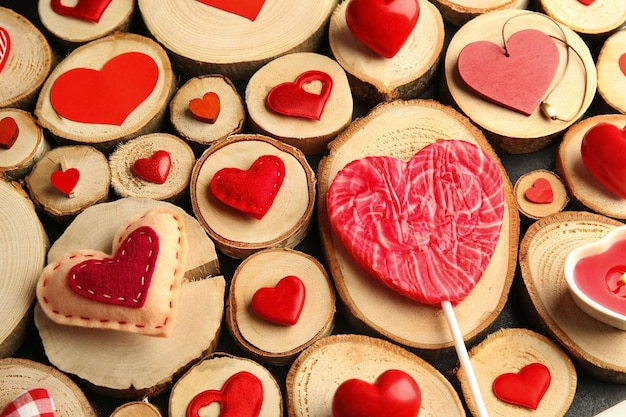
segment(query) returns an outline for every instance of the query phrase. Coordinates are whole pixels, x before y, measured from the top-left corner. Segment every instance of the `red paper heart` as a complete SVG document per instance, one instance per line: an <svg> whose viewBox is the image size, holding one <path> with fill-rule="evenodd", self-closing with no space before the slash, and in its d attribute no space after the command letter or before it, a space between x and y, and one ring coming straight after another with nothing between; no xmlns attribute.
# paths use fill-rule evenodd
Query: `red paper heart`
<svg viewBox="0 0 626 417"><path fill-rule="evenodd" d="M235 14L246 18L252 21L255 21L265 2L265 0L197 0L209 6L215 7L227 12Z"/></svg>
<svg viewBox="0 0 626 417"><path fill-rule="evenodd" d="M536 410L539 404L550 384L551 380L550 370L541 363L532 363L525 366L517 373L508 373L498 376L493 383L493 392L502 401L534 410Z"/></svg>
<svg viewBox="0 0 626 417"><path fill-rule="evenodd" d="M255 160L248 170L243 170L236 168L223 168L216 172L210 183L210 191L215 198L230 207L259 219L263 218L272 205L275 198L282 185L285 174L285 167L283 161L276 155L264 155Z"/></svg>
<svg viewBox="0 0 626 417"><path fill-rule="evenodd" d="M495 103L526 115L532 114L537 107L551 83L558 69L560 57L558 48L553 40L546 34L538 30L527 29L514 33L507 42L508 56L505 49L491 42L485 41L478 41L466 45L459 54L457 66L460 77L474 92Z"/></svg>
<svg viewBox="0 0 626 417"><path fill-rule="evenodd" d="M56 189L64 194L69 195L71 194L78 183L80 178L80 172L75 168L70 168L64 171L58 170L53 172L50 177L50 182Z"/></svg>
<svg viewBox="0 0 626 417"><path fill-rule="evenodd" d="M13 146L17 139L19 135L19 128L14 118L10 117L6 117L0 120L0 148L9 149Z"/></svg>
<svg viewBox="0 0 626 417"><path fill-rule="evenodd" d="M300 74L294 82L288 82L277 85L269 92L266 98L266 105L274 112L288 116L300 117L317 120L320 120L326 104L330 96L333 84L332 77L325 72L312 70ZM304 86L316 81L322 82L322 87L320 93L316 94L305 90Z"/></svg>
<svg viewBox="0 0 626 417"><path fill-rule="evenodd" d="M282 325L289 326L296 324L303 308L306 294L306 289L302 281L297 276L286 276L279 281L275 287L266 287L258 289L253 296L252 301L252 309L259 317L270 322Z"/></svg>
<svg viewBox="0 0 626 417"><path fill-rule="evenodd" d="M99 22L102 15L112 0L79 0L74 7L64 6L60 0L51 0L50 4L53 11L62 16L70 17L95 23Z"/></svg>
<svg viewBox="0 0 626 417"><path fill-rule="evenodd" d="M407 162L388 156L367 157L350 162L334 178L327 195L327 210L332 230L359 266L393 290L418 302L435 305L446 299L452 303L459 303L477 283L490 261L498 241L504 212L504 198L502 174L496 163L478 146L462 140L441 140L428 145Z"/></svg>
<svg viewBox="0 0 626 417"><path fill-rule="evenodd" d="M554 197L552 188L550 183L547 179L543 178L537 178L531 187L527 189L524 195L527 200L533 203L540 204L547 204L553 202Z"/></svg>
<svg viewBox="0 0 626 417"><path fill-rule="evenodd" d="M396 55L405 43L415 27L419 17L420 9L418 0L351 0L346 9L346 21L349 31L362 43L382 57L391 58Z"/></svg>
<svg viewBox="0 0 626 417"><path fill-rule="evenodd" d="M374 384L358 379L351 379L344 381L337 389L332 400L332 417L360 417L364 416L373 417L417 417L421 404L421 391L415 380L408 374L400 370L391 369L384 372L377 378Z"/></svg>
<svg viewBox="0 0 626 417"><path fill-rule="evenodd" d="M207 390L198 394L192 399L187 408L187 417L200 417L200 410L214 403L218 403L220 407L219 417L256 417L260 414L263 402L263 384L256 376L251 373L245 371L241 371L229 377L224 384L221 390Z"/></svg>
<svg viewBox="0 0 626 417"><path fill-rule="evenodd" d="M52 398L47 389L43 388L32 388L24 391L4 407L3 411L0 413L0 417L55 417L56 408Z"/></svg>
<svg viewBox="0 0 626 417"><path fill-rule="evenodd" d="M158 150L149 158L143 158L136 160L133 166L133 170L136 176L147 181L157 184L162 184L166 182L171 168L171 157L169 152L162 150Z"/></svg>
<svg viewBox="0 0 626 417"><path fill-rule="evenodd" d="M623 156L626 151L626 127L621 129L609 123L598 123L586 132L581 143L581 158L586 168L593 177L608 190L621 198L626 198L626 166L623 161Z"/></svg>
<svg viewBox="0 0 626 417"><path fill-rule="evenodd" d="M214 92L208 92L204 94L202 98L195 98L189 101L189 110L194 118L199 121L212 124L216 121L221 109L219 96Z"/></svg>
<svg viewBox="0 0 626 417"><path fill-rule="evenodd" d="M7 30L0 26L0 74L7 63L11 50L11 39Z"/></svg>
<svg viewBox="0 0 626 417"><path fill-rule="evenodd" d="M626 75L626 53L625 53L621 55L618 62L619 64L620 69L624 75L625 77Z"/></svg>
<svg viewBox="0 0 626 417"><path fill-rule="evenodd" d="M586 6L588 6L594 3L596 1L594 0L578 0L580 3Z"/></svg>
<svg viewBox="0 0 626 417"><path fill-rule="evenodd" d="M50 91L50 101L55 111L64 118L77 122L118 125L122 125L126 119L153 91L159 78L159 69L153 58L143 53L137 52L127 52L114 57L104 64L100 71L87 68L74 68L60 75L54 82Z"/></svg>

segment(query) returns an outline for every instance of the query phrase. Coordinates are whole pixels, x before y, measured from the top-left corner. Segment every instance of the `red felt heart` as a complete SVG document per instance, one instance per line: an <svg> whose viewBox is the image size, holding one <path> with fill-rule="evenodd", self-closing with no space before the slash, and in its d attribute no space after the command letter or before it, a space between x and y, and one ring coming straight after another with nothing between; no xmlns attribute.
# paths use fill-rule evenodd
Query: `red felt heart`
<svg viewBox="0 0 626 417"><path fill-rule="evenodd" d="M391 58L398 53L412 32L419 18L420 9L418 0L351 0L346 9L346 21L349 31L362 43L382 57Z"/></svg>
<svg viewBox="0 0 626 417"><path fill-rule="evenodd" d="M551 382L551 376L550 371L546 366L541 363L532 363L525 366L517 373L508 373L500 375L494 380L492 389L495 395L502 401L534 410L536 410Z"/></svg>
<svg viewBox="0 0 626 417"><path fill-rule="evenodd" d="M209 6L215 7L225 11L231 13L244 17L252 21L255 21L265 2L265 0L247 0L243 1L223 0L197 0Z"/></svg>
<svg viewBox="0 0 626 417"><path fill-rule="evenodd" d="M50 177L50 181L53 186L59 191L67 195L71 194L78 183L80 178L80 172L75 168L70 168L64 171L58 170L53 172Z"/></svg>
<svg viewBox="0 0 626 417"><path fill-rule="evenodd" d="M248 170L243 170L236 168L223 168L216 172L210 183L210 191L214 197L223 203L241 212L261 220L270 208L283 183L285 172L284 162L276 155L264 155L255 160Z"/></svg>
<svg viewBox="0 0 626 417"><path fill-rule="evenodd" d="M274 112L288 116L300 117L317 120L320 120L326 104L329 98L332 89L333 81L331 76L321 71L312 70L300 74L294 82L288 82L277 85L269 92L266 98L266 105ZM316 81L322 82L322 87L320 93L316 94L305 90L304 86Z"/></svg>
<svg viewBox="0 0 626 417"><path fill-rule="evenodd" d="M357 264L384 284L401 294L421 303L437 305L446 300L459 303L477 283L490 261L498 241L504 212L504 196L502 175L496 163L478 146L462 140L441 140L425 146L408 163L389 156L368 157L350 162L334 178L327 195L327 210L332 230Z"/></svg>
<svg viewBox="0 0 626 417"><path fill-rule="evenodd" d="M216 121L221 109L219 96L214 92L208 92L204 94L202 98L195 98L189 101L189 110L194 118L199 121L212 124Z"/></svg>
<svg viewBox="0 0 626 417"><path fill-rule="evenodd" d="M580 3L586 6L588 6L594 3L596 1L594 0L578 0Z"/></svg>
<svg viewBox="0 0 626 417"><path fill-rule="evenodd" d="M47 389L43 388L31 388L24 391L5 406L2 412L0 413L0 417L55 417L56 408L52 398Z"/></svg>
<svg viewBox="0 0 626 417"><path fill-rule="evenodd" d="M619 59L619 65L620 69L624 75L625 77L626 75L626 53L625 53L621 55Z"/></svg>
<svg viewBox="0 0 626 417"><path fill-rule="evenodd" d="M133 170L136 176L147 181L157 184L163 184L167 180L171 167L171 157L169 152L162 150L158 150L149 158L143 158L136 160L133 166Z"/></svg>
<svg viewBox="0 0 626 417"><path fill-rule="evenodd" d="M460 77L474 92L495 103L526 115L530 115L537 107L551 83L558 69L560 57L558 49L554 41L546 33L533 29L527 29L514 33L506 43L507 50L489 41L478 41L466 45L459 54L457 66Z"/></svg>
<svg viewBox="0 0 626 417"><path fill-rule="evenodd" d="M10 53L11 49L11 39L7 30L0 26L0 74L7 63Z"/></svg>
<svg viewBox="0 0 626 417"><path fill-rule="evenodd" d="M554 197L552 188L550 183L547 179L543 178L537 178L531 187L526 190L524 195L527 200L533 203L540 204L547 204L553 202Z"/></svg>
<svg viewBox="0 0 626 417"><path fill-rule="evenodd" d="M377 378L374 384L358 379L351 379L344 381L337 389L332 400L332 417L385 417L389 416L398 417L417 417L421 404L421 391L415 380L408 374L400 370L391 369L384 372Z"/></svg>
<svg viewBox="0 0 626 417"><path fill-rule="evenodd" d="M623 156L626 151L626 127L621 129L609 123L598 123L586 132L581 143L581 157L584 164L587 169L592 176L609 191L622 198L626 198L626 166L623 162Z"/></svg>
<svg viewBox="0 0 626 417"><path fill-rule="evenodd" d="M100 71L87 68L74 68L60 75L54 82L50 91L50 101L55 111L64 118L77 122L118 125L122 125L126 119L153 91L159 78L159 69L153 58L143 53L137 52L127 52L114 57L104 64Z"/></svg>
<svg viewBox="0 0 626 417"><path fill-rule="evenodd" d="M50 4L53 11L62 16L70 17L95 23L99 22L102 15L112 0L80 0L72 7L66 6L62 4L61 0L51 0Z"/></svg>
<svg viewBox="0 0 626 417"><path fill-rule="evenodd" d="M19 128L14 118L10 117L5 117L0 120L0 148L9 149L13 146L17 139L19 134Z"/></svg>
<svg viewBox="0 0 626 417"><path fill-rule="evenodd" d="M187 417L200 417L200 410L214 403L218 403L220 407L219 417L255 417L259 416L263 402L263 384L256 376L251 373L243 371L234 374L228 378L220 390L207 390L198 394L192 399L187 408Z"/></svg>
<svg viewBox="0 0 626 417"><path fill-rule="evenodd" d="M297 276L286 276L279 281L275 287L266 287L258 289L253 296L252 301L252 309L261 318L270 322L286 326L295 325L299 318L305 301L306 289L302 281Z"/></svg>

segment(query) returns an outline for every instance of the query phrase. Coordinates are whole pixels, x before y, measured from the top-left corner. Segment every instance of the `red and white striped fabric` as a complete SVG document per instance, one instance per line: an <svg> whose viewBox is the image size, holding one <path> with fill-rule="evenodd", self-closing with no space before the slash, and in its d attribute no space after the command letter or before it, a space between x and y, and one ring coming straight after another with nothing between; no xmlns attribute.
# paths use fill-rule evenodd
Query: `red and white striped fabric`
<svg viewBox="0 0 626 417"><path fill-rule="evenodd" d="M34 388L23 392L7 405L5 407L0 415L0 417L55 417L55 408L53 400L48 391L44 388Z"/></svg>

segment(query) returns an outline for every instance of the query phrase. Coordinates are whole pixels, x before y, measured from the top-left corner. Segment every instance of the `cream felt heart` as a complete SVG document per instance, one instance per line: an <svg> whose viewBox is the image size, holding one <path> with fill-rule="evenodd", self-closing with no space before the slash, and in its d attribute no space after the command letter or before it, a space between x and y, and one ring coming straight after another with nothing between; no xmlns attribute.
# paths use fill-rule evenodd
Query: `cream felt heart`
<svg viewBox="0 0 626 417"><path fill-rule="evenodd" d="M155 208L131 219L117 231L113 240L111 254L90 250L79 250L68 253L44 268L37 285L37 297L42 309L50 319L60 324L95 328L112 329L157 336L168 336L175 317L179 289L184 275L187 246L184 222L174 211L164 208Z"/></svg>

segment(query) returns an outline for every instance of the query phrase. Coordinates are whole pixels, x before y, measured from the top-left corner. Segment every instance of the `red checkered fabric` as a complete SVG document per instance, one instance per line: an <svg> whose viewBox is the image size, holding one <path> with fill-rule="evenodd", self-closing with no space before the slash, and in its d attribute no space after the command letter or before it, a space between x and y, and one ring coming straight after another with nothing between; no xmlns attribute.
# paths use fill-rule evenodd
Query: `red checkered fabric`
<svg viewBox="0 0 626 417"><path fill-rule="evenodd" d="M0 415L0 417L55 417L55 407L52 398L47 390L43 388L36 388L34 389L30 389L23 392L5 407Z"/></svg>

